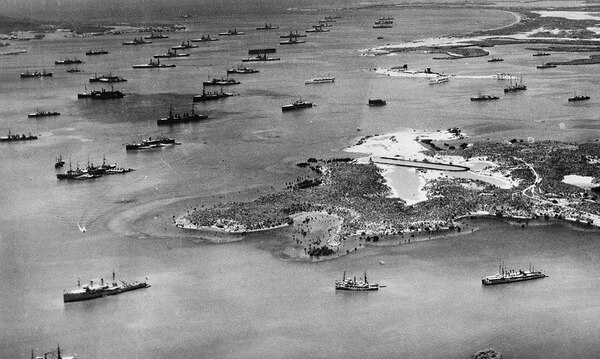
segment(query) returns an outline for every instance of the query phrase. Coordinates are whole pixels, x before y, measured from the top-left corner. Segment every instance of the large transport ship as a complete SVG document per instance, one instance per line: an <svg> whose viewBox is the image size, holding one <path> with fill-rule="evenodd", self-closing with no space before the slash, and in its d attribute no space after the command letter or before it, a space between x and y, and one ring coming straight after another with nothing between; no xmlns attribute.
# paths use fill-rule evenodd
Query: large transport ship
<svg viewBox="0 0 600 359"><path fill-rule="evenodd" d="M364 280L357 280L356 277L352 278L346 278L346 272L344 271L342 280L337 280L335 283L335 290L356 291L371 291L378 290L380 286L378 283L369 283L367 278L366 271L364 274Z"/></svg>
<svg viewBox="0 0 600 359"><path fill-rule="evenodd" d="M529 270L506 270L502 263L499 267L499 271L496 275L487 276L482 278L482 285L492 285L508 283L530 280L544 278L548 276L540 271L535 271L535 269L530 266Z"/></svg>
<svg viewBox="0 0 600 359"><path fill-rule="evenodd" d="M96 284L92 281L87 285L82 286L78 280L78 288L63 294L63 299L65 303L69 302L89 300L107 296L114 295L134 290L151 287L146 281L142 282L135 281L131 283L123 281L119 283L115 280L115 274L113 271L113 279L111 283L105 283L103 279L101 279L99 284Z"/></svg>

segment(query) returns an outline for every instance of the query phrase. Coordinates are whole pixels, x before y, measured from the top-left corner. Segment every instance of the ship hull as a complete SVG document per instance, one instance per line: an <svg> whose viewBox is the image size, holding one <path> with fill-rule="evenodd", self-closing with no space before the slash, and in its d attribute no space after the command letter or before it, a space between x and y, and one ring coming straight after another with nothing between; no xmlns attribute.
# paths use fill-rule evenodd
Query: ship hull
<svg viewBox="0 0 600 359"><path fill-rule="evenodd" d="M101 290L93 292L71 293L67 293L63 294L63 299L65 303L71 302L91 300L112 295L115 295L134 290L146 288L151 286L145 282L124 286L112 287L105 290Z"/></svg>
<svg viewBox="0 0 600 359"><path fill-rule="evenodd" d="M539 279L547 277L545 274L541 274L535 273L537 274L533 274L516 277L506 278L492 278L494 279L484 278L482 280L482 284L485 285L494 285L510 283L517 282Z"/></svg>

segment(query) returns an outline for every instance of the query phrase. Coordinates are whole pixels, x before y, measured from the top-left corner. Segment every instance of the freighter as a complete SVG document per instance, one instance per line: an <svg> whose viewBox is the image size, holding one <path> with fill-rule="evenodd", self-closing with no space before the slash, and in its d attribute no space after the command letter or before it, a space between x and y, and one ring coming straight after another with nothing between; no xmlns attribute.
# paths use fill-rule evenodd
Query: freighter
<svg viewBox="0 0 600 359"><path fill-rule="evenodd" d="M491 285L509 283L530 280L543 278L548 276L540 271L536 271L530 266L529 270L506 270L502 263L499 267L499 271L496 275L487 276L482 278L482 285Z"/></svg>
<svg viewBox="0 0 600 359"><path fill-rule="evenodd" d="M195 114L193 106L191 112L192 113L186 113L182 114L178 113L174 113L173 109L174 108L170 107L168 116L157 120L157 125L169 125L178 123L182 123L200 121L208 118L208 115L199 114Z"/></svg>
<svg viewBox="0 0 600 359"><path fill-rule="evenodd" d="M92 281L87 285L81 286L78 280L78 288L63 294L64 303L69 302L89 300L106 296L119 294L128 291L151 287L147 282L139 282L137 281L130 283L123 281L121 283L117 283L115 279L115 274L113 271L113 281L110 283L105 283L102 278L100 284L96 284Z"/></svg>
<svg viewBox="0 0 600 359"><path fill-rule="evenodd" d="M358 280L357 281L356 277L352 278L346 278L346 274L345 271L342 280L337 280L335 283L335 290L358 291L372 291L380 289L378 283L368 283L366 272L364 274L364 281Z"/></svg>

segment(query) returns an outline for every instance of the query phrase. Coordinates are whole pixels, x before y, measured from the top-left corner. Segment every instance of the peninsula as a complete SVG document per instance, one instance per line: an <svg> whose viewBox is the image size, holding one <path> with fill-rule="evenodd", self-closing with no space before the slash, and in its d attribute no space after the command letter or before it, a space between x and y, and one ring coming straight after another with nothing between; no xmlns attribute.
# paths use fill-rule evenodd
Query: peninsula
<svg viewBox="0 0 600 359"><path fill-rule="evenodd" d="M368 153L368 157L317 160L313 158L297 165L307 170L306 177L278 192L264 196L250 202L221 204L198 209L177 219L176 226L221 233L219 243L225 235L230 235L230 240L240 240L255 231L278 230L294 250L286 249L286 253L294 257L319 258L347 254L369 244L390 245L460 233L465 219L480 215L504 219L515 219L522 223L538 219L544 222L553 219L566 220L591 228L600 225L600 182L600 143L568 143L549 141L538 142L514 139L500 143L479 142L468 143L468 137L456 127L447 131L429 132L408 131L394 134L366 136L346 151ZM419 199L410 201L401 197L390 176L397 168L411 166L419 178Z"/></svg>

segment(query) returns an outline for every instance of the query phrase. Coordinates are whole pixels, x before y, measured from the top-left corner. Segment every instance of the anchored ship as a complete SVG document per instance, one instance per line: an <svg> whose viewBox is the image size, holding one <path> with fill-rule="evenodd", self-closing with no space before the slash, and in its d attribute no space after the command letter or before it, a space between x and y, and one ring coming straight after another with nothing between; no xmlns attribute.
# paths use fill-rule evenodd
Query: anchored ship
<svg viewBox="0 0 600 359"><path fill-rule="evenodd" d="M305 34L301 34L297 31L293 32L294 31L290 31L289 34L281 35L280 38L292 38L303 37L307 37L307 35Z"/></svg>
<svg viewBox="0 0 600 359"><path fill-rule="evenodd" d="M98 99L102 100L107 99L117 99L122 98L126 95L122 91L113 89L109 90L101 89L103 90L95 90L88 92L86 91L77 95L79 99L83 98Z"/></svg>
<svg viewBox="0 0 600 359"><path fill-rule="evenodd" d="M188 42L182 42L182 44L177 46L173 46L172 48L173 50L186 49L193 48L197 48L200 46L192 44L191 45L190 41L186 41Z"/></svg>
<svg viewBox="0 0 600 359"><path fill-rule="evenodd" d="M227 36L244 35L245 33L246 32L237 31L237 30L235 27L232 31L232 28L225 32L218 33L219 36Z"/></svg>
<svg viewBox="0 0 600 359"><path fill-rule="evenodd" d="M158 119L157 121L157 125L169 125L178 123L182 123L200 121L208 118L208 115L197 114L194 112L194 108L192 107L191 113L186 113L182 114L178 113L174 113L172 106L169 109L169 114L167 117Z"/></svg>
<svg viewBox="0 0 600 359"><path fill-rule="evenodd" d="M98 82L104 82L108 83L117 82L126 82L127 80L123 78L118 76L114 76L111 74L107 75L97 76L97 74L94 74L94 77L89 78L89 82L91 83Z"/></svg>
<svg viewBox="0 0 600 359"><path fill-rule="evenodd" d="M162 137L154 138L150 137L146 140L142 140L141 142L137 143L126 144L126 150L140 150L158 148L164 147L168 145L172 145L176 144L175 139L173 138Z"/></svg>
<svg viewBox="0 0 600 359"><path fill-rule="evenodd" d="M36 112L30 113L29 112L28 117L32 118L37 117L56 116L60 115L60 112L52 111L41 111L37 110Z"/></svg>
<svg viewBox="0 0 600 359"><path fill-rule="evenodd" d="M240 74L257 73L259 72L259 70L248 68L242 64L235 67L234 67L227 69L227 73L236 73Z"/></svg>
<svg viewBox="0 0 600 359"><path fill-rule="evenodd" d="M346 272L344 272L342 280L337 280L335 283L335 290L356 291L371 291L378 290L380 286L378 283L369 283L367 277L365 270L364 276L364 280L357 280L356 277L352 278L346 278Z"/></svg>
<svg viewBox="0 0 600 359"><path fill-rule="evenodd" d="M536 271L530 266L529 270L506 270L502 264L500 264L498 273L494 275L488 276L482 278L482 285L491 285L509 283L543 278L548 276L539 271Z"/></svg>
<svg viewBox="0 0 600 359"><path fill-rule="evenodd" d="M175 50L168 49L167 53L160 54L152 56L155 58L162 58L185 57L189 57L190 55L191 54L183 53L177 53L177 52L176 48Z"/></svg>
<svg viewBox="0 0 600 359"><path fill-rule="evenodd" d="M87 56L100 55L108 54L109 52L105 50L90 50L85 53Z"/></svg>
<svg viewBox="0 0 600 359"><path fill-rule="evenodd" d="M222 78L220 79L216 78L212 78L214 79L208 81L204 81L203 84L205 86L220 86L237 85L242 83L232 78Z"/></svg>
<svg viewBox="0 0 600 359"><path fill-rule="evenodd" d="M480 94L480 95L473 97L470 98L471 101L483 101L498 100L499 98L499 97L491 95L484 94Z"/></svg>
<svg viewBox="0 0 600 359"><path fill-rule="evenodd" d="M335 77L317 77L305 81L305 84L315 84L328 83L332 83L335 81Z"/></svg>
<svg viewBox="0 0 600 359"><path fill-rule="evenodd" d="M279 29L279 26L273 26L270 22L269 24L265 23L264 26L262 26L256 27L256 30L264 30Z"/></svg>
<svg viewBox="0 0 600 359"><path fill-rule="evenodd" d="M37 140L38 138L37 136L29 134L30 135L20 134L22 135L16 134L12 134L9 128L8 135L5 137L0 137L0 142L11 142L22 141Z"/></svg>
<svg viewBox="0 0 600 359"><path fill-rule="evenodd" d="M61 65L78 64L82 64L83 62L82 60L76 59L68 59L67 57L67 59L55 61L55 65Z"/></svg>
<svg viewBox="0 0 600 359"><path fill-rule="evenodd" d="M537 65L536 68L541 69L551 68L555 68L558 66L550 63L545 63L541 65Z"/></svg>
<svg viewBox="0 0 600 359"><path fill-rule="evenodd" d="M505 93L522 91L527 89L527 86L523 84L522 80L522 76L519 82L519 83L512 84L512 78L510 79L510 83L508 87L504 89L504 91Z"/></svg>
<svg viewBox="0 0 600 359"><path fill-rule="evenodd" d="M215 41L219 41L219 39L217 38L212 38L211 39L210 34L206 34L208 35L203 35L199 38L195 39L192 39L191 42L206 42Z"/></svg>
<svg viewBox="0 0 600 359"><path fill-rule="evenodd" d="M132 68L136 69L147 68L172 68L177 66L174 64L161 64L159 58L155 63L151 58L148 64L144 64L132 65Z"/></svg>
<svg viewBox="0 0 600 359"><path fill-rule="evenodd" d="M153 43L151 41L147 41L145 40L141 37L138 39L134 37L135 38L131 41L121 43L124 45L140 45Z"/></svg>
<svg viewBox="0 0 600 359"><path fill-rule="evenodd" d="M568 102L574 102L588 100L590 99L590 96L584 95L576 95L574 92L574 96L569 98L568 97Z"/></svg>
<svg viewBox="0 0 600 359"><path fill-rule="evenodd" d="M165 39L169 37L169 36L163 34L157 33L159 34L156 34L153 32L150 33L152 34L145 36L145 39Z"/></svg>
<svg viewBox="0 0 600 359"><path fill-rule="evenodd" d="M22 78L26 78L45 77L52 77L54 73L50 72L46 72L44 69L42 72L40 72L36 70L36 71L31 72L27 71L23 73L20 74L20 77Z"/></svg>
<svg viewBox="0 0 600 359"><path fill-rule="evenodd" d="M309 108L313 107L313 103L308 101L297 100L291 104L282 106L282 111L288 111L301 109L305 108Z"/></svg>
<svg viewBox="0 0 600 359"><path fill-rule="evenodd" d="M203 102L211 100L216 100L221 98L230 97L235 95L234 93L224 92L223 93L222 87L220 91L213 91L215 92L206 91L203 87L202 93L199 95L195 95L193 98L193 102Z"/></svg>
<svg viewBox="0 0 600 359"><path fill-rule="evenodd" d="M384 106L387 104L386 100L380 99L369 99L368 101L368 105L371 106Z"/></svg>
<svg viewBox="0 0 600 359"><path fill-rule="evenodd" d="M142 282L135 281L131 283L123 281L119 283L115 280L115 274L113 270L112 282L106 284L102 278L99 284L94 284L93 280L87 285L82 286L78 279L78 288L63 294L63 299L65 303L69 302L89 300L107 296L114 295L134 290L151 287L146 281Z"/></svg>

